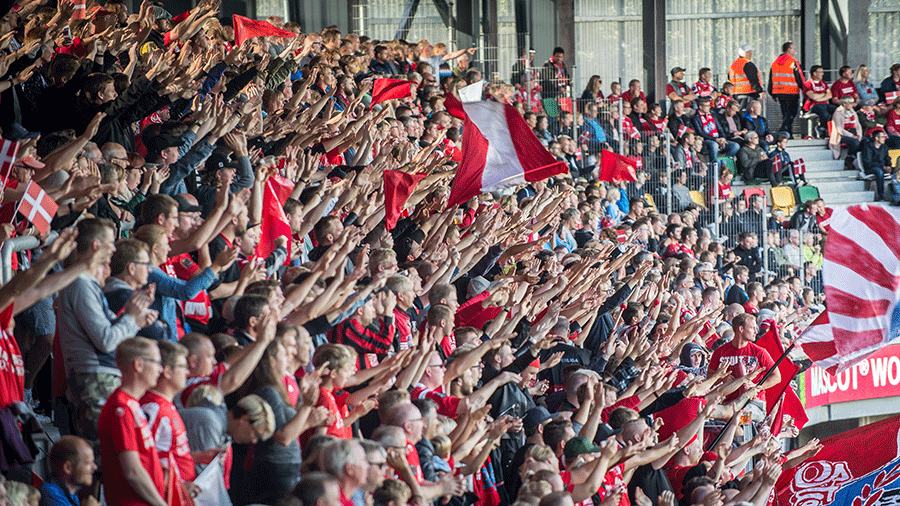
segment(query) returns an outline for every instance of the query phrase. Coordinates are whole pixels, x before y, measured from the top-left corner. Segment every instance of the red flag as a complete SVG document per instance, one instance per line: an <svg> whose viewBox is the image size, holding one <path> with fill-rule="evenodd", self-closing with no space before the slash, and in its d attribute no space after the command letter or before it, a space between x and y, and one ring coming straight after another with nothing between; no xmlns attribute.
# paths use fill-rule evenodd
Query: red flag
<svg viewBox="0 0 900 506"><path fill-rule="evenodd" d="M663 441L687 426L697 417L699 409L705 405L705 400L701 397L691 397L682 400L675 405L658 412L654 416L663 420L663 425L657 432L659 441Z"/></svg>
<svg viewBox="0 0 900 506"><path fill-rule="evenodd" d="M266 258L274 249L274 241L277 237L284 236L289 239L286 247L288 251L288 258L290 258L290 239L292 234L289 222L283 210L283 206L293 187L293 183L283 177L273 176L267 180L263 197L263 203L260 241L256 248L257 257ZM284 196L284 200L279 199Z"/></svg>
<svg viewBox="0 0 900 506"><path fill-rule="evenodd" d="M446 97L445 106L450 114L465 120L463 131L463 159L458 168L452 186L448 206L462 203L479 194L522 185L567 172L566 164L557 160L542 146L533 132L513 106L493 101L485 101L462 103L452 94Z"/></svg>
<svg viewBox="0 0 900 506"><path fill-rule="evenodd" d="M599 180L611 182L628 181L636 181L636 162L626 157L607 150L601 150L601 162Z"/></svg>
<svg viewBox="0 0 900 506"><path fill-rule="evenodd" d="M783 414L787 414L793 417L798 428L802 429L808 418L797 396L790 384L800 368L786 357L778 366L781 379L779 383L765 391L767 413L774 413L772 433L777 435L781 430ZM785 353L775 325L770 324L767 331L757 339L756 344L766 350L774 361L781 357ZM781 399L784 394L784 401L779 405L777 410L773 410Z"/></svg>
<svg viewBox="0 0 900 506"><path fill-rule="evenodd" d="M799 506L803 505L828 506L868 506L892 504L900 491L900 456L898 452L898 436L900 432L900 416L895 416L830 437L822 441L822 450L795 468L784 470L775 487L778 497L778 504L782 506Z"/></svg>
<svg viewBox="0 0 900 506"><path fill-rule="evenodd" d="M897 91L892 91L894 92L886 92L885 95L885 99L887 104L892 104L898 97L898 95L900 95Z"/></svg>
<svg viewBox="0 0 900 506"><path fill-rule="evenodd" d="M690 128L685 125L681 124L678 128L676 135L677 138L681 138L685 136L688 132L693 132L693 129Z"/></svg>
<svg viewBox="0 0 900 506"><path fill-rule="evenodd" d="M371 106L387 100L404 98L412 95L411 82L407 80L397 79L382 78L375 80L373 85L373 89Z"/></svg>
<svg viewBox="0 0 900 506"><path fill-rule="evenodd" d="M36 182L32 181L29 184L23 197L19 204L16 212L21 214L30 222L43 234L49 229L50 223L58 210L58 205Z"/></svg>
<svg viewBox="0 0 900 506"><path fill-rule="evenodd" d="M591 133L589 130L585 129L581 133L578 138L578 144L586 144L590 142L591 137Z"/></svg>
<svg viewBox="0 0 900 506"><path fill-rule="evenodd" d="M427 176L424 174L411 174L395 170L384 170L385 214L386 229L391 230L394 228L408 199L413 192L417 183Z"/></svg>
<svg viewBox="0 0 900 506"><path fill-rule="evenodd" d="M8 140L4 140L0 146L0 174L4 179L4 181L8 179L11 173L12 167L16 159L19 146L18 142Z"/></svg>
<svg viewBox="0 0 900 506"><path fill-rule="evenodd" d="M235 45L239 46L246 40L257 37L263 36L288 37L294 37L295 33L291 31L278 28L266 21L256 20L234 14L233 17L233 26L235 34Z"/></svg>

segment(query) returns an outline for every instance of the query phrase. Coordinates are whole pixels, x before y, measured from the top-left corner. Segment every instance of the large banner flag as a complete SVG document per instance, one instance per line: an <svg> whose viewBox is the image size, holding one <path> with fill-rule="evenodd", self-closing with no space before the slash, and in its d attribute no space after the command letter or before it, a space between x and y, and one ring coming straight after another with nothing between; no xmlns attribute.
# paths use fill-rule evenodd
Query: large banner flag
<svg viewBox="0 0 900 506"><path fill-rule="evenodd" d="M382 78L376 79L373 86L372 99L370 107L387 100L404 98L412 95L411 82L407 80L397 79Z"/></svg>
<svg viewBox="0 0 900 506"><path fill-rule="evenodd" d="M450 93L445 100L445 107L450 114L465 121L463 129L463 159L458 168L452 187L447 207L462 203L482 193L518 186L568 172L566 164L555 159L540 143L533 132L513 106L492 101L462 103Z"/></svg>
<svg viewBox="0 0 900 506"><path fill-rule="evenodd" d="M637 166L636 161L622 155L603 149L601 152L601 160L598 180L603 181L614 182L629 181L637 181L636 176Z"/></svg>
<svg viewBox="0 0 900 506"><path fill-rule="evenodd" d="M843 371L889 344L897 342L900 335L900 309L898 305L898 287L900 283L900 210L875 205L861 204L833 212L824 255L823 274L828 311L818 317L797 341L816 364L834 375Z"/></svg>
<svg viewBox="0 0 900 506"><path fill-rule="evenodd" d="M274 249L274 240L280 236L285 236L288 240L287 246L288 258L290 258L291 250L291 238L292 234L289 221L284 211L283 206L293 189L294 183L288 179L280 176L270 176L266 182L263 197L263 203L261 227L261 237L256 249L256 254L262 258L266 258Z"/></svg>
<svg viewBox="0 0 900 506"><path fill-rule="evenodd" d="M789 415L795 420L795 424L798 429L802 429L809 420L795 391L791 386L791 382L798 373L800 368L787 357L778 365L781 381L777 384L765 390L765 396L767 413L773 414L772 433L778 435L782 429L783 415ZM757 339L756 344L766 350L775 362L784 354L784 348L776 325L772 324L761 337Z"/></svg>
<svg viewBox="0 0 900 506"><path fill-rule="evenodd" d="M822 441L823 449L816 455L795 468L784 470L776 485L779 506L867 506L897 504L900 499L900 456L898 452L900 432L900 415L833 436Z"/></svg>

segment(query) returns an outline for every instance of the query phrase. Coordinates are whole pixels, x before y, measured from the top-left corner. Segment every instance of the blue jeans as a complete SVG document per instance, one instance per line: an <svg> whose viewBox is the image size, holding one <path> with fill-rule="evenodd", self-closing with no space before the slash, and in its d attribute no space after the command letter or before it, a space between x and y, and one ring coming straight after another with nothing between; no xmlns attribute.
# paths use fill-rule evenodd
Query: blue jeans
<svg viewBox="0 0 900 506"><path fill-rule="evenodd" d="M859 151L860 145L860 141L853 137L845 136L841 136L841 143L847 145L848 149L848 156L855 156Z"/></svg>
<svg viewBox="0 0 900 506"><path fill-rule="evenodd" d="M880 166L869 166L865 167L865 174L875 174L875 181L876 189L875 196L876 200L880 200L884 198L884 174L885 176L884 168Z"/></svg>
<svg viewBox="0 0 900 506"><path fill-rule="evenodd" d="M820 125L823 129L827 123L831 118L834 112L837 108L837 106L830 104L817 104L811 107L810 112L817 115L820 119Z"/></svg>
<svg viewBox="0 0 900 506"><path fill-rule="evenodd" d="M720 154L720 149L718 143L712 140L704 140L703 143L709 152L711 160L715 160ZM724 148L722 154L732 158L736 155L740 148L740 147L737 143L730 141L726 141L726 144Z"/></svg>

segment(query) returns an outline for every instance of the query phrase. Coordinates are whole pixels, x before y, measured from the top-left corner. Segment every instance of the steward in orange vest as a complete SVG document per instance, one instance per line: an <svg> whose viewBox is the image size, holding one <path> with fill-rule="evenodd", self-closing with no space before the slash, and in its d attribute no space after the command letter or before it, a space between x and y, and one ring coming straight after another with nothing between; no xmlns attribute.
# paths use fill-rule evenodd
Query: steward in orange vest
<svg viewBox="0 0 900 506"><path fill-rule="evenodd" d="M794 57L796 49L792 42L785 42L782 47L782 55L775 59L771 66L771 72L768 87L768 91L779 104L782 116L782 123L777 132L792 133L794 119L799 113L799 96L804 87L805 81L801 65Z"/></svg>
<svg viewBox="0 0 900 506"><path fill-rule="evenodd" d="M760 72L751 60L753 47L748 45L743 45L739 51L739 56L731 65L728 71L728 76L729 80L733 85L733 94L736 96L746 96L740 97L742 104L750 99L748 98L759 99L764 90L760 82Z"/></svg>

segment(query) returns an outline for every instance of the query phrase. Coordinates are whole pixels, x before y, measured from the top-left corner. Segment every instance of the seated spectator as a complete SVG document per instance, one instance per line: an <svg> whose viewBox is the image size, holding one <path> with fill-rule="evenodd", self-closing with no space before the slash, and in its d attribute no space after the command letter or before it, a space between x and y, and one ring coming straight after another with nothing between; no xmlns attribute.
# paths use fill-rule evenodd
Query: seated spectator
<svg viewBox="0 0 900 506"><path fill-rule="evenodd" d="M754 130L747 133L747 144L740 149L736 158L736 168L741 174L744 182L748 183L755 179L770 178L772 174L771 160L759 144L759 136Z"/></svg>
<svg viewBox="0 0 900 506"><path fill-rule="evenodd" d="M768 151L770 144L774 143L774 134L768 131L767 120L762 114L762 104L757 100L752 100L748 105L748 110L744 114L742 118L742 123L745 130L756 132L759 136L759 144L764 150Z"/></svg>
<svg viewBox="0 0 900 506"><path fill-rule="evenodd" d="M775 148L770 154L772 161L772 170L769 177L772 186L778 186L784 178L784 174L787 174L790 181L793 186L798 186L797 180L802 181L804 185L808 184L806 180L805 174L795 174L794 164L786 150L789 137L785 134L781 133L776 136ZM780 170L775 167L778 162L780 162Z"/></svg>
<svg viewBox="0 0 900 506"><path fill-rule="evenodd" d="M853 108L853 97L845 96L839 100L841 107L836 110L833 116L833 128L836 133L833 132L832 136L840 140L836 143L830 142L830 146L833 152L840 153L842 143L847 146L848 150L845 164L848 168L859 152L860 143L863 137L860 122L856 113Z"/></svg>
<svg viewBox="0 0 900 506"><path fill-rule="evenodd" d="M716 115L711 112L711 105L708 99L698 99L698 113L691 118L693 127L695 131L703 140L703 149L709 153L709 158L715 160L719 155L719 151L722 150L723 154L730 157L734 157L738 151L740 146L736 143L725 138L726 132L720 123Z"/></svg>
<svg viewBox="0 0 900 506"><path fill-rule="evenodd" d="M40 506L69 506L74 504L93 505L99 505L98 501L92 496L88 496L85 500L79 501L78 493L84 487L88 487L92 484L93 476L97 469L95 462L94 450L86 440L73 435L66 435L57 440L51 448L48 458L52 475L41 487Z"/></svg>
<svg viewBox="0 0 900 506"><path fill-rule="evenodd" d="M711 83L712 73L711 69L707 67L703 67L698 72L698 81L692 85L692 92L697 98L702 97L708 97L715 104L719 95L718 90Z"/></svg>
<svg viewBox="0 0 900 506"><path fill-rule="evenodd" d="M833 93L827 83L823 80L824 74L824 69L819 65L815 65L810 68L810 78L805 82L803 91L805 100L803 107L804 111L809 112L818 116L820 121L817 131L820 138L825 136L826 132L824 125L830 120L833 113L838 107L830 102Z"/></svg>
<svg viewBox="0 0 900 506"><path fill-rule="evenodd" d="M831 104L840 107L844 98L849 97L852 107L855 108L860 101L860 96L857 91L857 88L853 80L853 71L850 66L844 65L839 70L839 79L834 82L831 87L832 96L831 99Z"/></svg>
<svg viewBox="0 0 900 506"><path fill-rule="evenodd" d="M743 124L742 118L739 114L740 105L736 102L731 102L726 107L719 119L720 124L723 130L723 137L728 140L740 145L746 144L746 140L745 136L748 130Z"/></svg>
<svg viewBox="0 0 900 506"><path fill-rule="evenodd" d="M887 134L887 143L890 149L900 148L900 100L895 100L890 106L890 108L887 113L887 123L884 128Z"/></svg>

